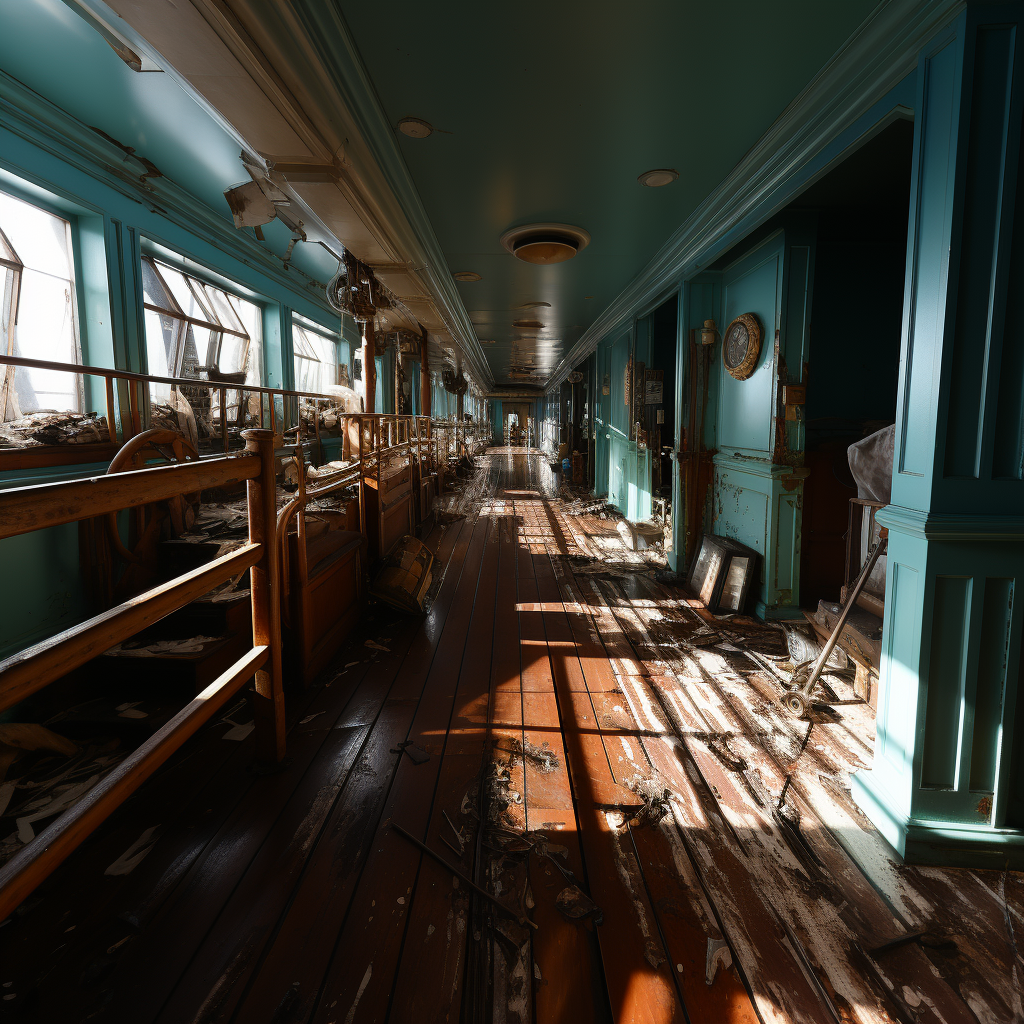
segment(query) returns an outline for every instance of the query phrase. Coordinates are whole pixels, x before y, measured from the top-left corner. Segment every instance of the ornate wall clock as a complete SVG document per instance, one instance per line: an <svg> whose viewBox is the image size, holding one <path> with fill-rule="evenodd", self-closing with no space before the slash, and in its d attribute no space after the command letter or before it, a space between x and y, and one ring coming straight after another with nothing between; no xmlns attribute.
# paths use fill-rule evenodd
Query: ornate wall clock
<svg viewBox="0 0 1024 1024"><path fill-rule="evenodd" d="M725 369L736 379L743 380L751 376L759 363L763 338L763 329L759 319L754 313L746 313L737 317L730 323L723 336L722 356Z"/></svg>

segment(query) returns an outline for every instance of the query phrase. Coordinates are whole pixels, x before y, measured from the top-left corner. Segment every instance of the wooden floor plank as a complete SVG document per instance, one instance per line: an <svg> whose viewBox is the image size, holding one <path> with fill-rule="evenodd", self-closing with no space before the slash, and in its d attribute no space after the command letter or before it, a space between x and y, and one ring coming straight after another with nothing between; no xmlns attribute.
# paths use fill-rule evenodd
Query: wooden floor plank
<svg viewBox="0 0 1024 1024"><path fill-rule="evenodd" d="M541 557L546 545L530 544L546 521L534 502L518 502L524 522L526 559L522 563L518 590L522 672L524 680L523 700L525 800L528 829L548 835L554 851L550 857L531 856L530 873L538 929L534 939L534 959L541 984L534 987L537 1024L562 1021L572 1014L590 1020L607 1019L611 1011L600 968L600 952L592 921L567 919L557 907L558 896L570 884L557 865L561 863L589 890L579 837L579 827L569 776L567 759L543 621L539 613L534 558L527 549L532 545Z"/></svg>
<svg viewBox="0 0 1024 1024"><path fill-rule="evenodd" d="M605 976L615 1020L665 1024L686 1018L628 835L619 833L626 816L607 805L621 803L613 794L620 790L613 778L600 736L594 727L593 717L582 722L573 717L573 692L584 693L583 672L547 553L534 556L539 601L545 610L539 613L544 626L581 827L582 846L593 897L603 910L604 923L598 931Z"/></svg>
<svg viewBox="0 0 1024 1024"><path fill-rule="evenodd" d="M500 517L492 515L473 608L435 795L424 841L465 873L472 874L477 817L463 809L480 778L487 739L487 711L502 523ZM388 1019L396 1022L416 1020L458 1020L468 940L469 890L441 865L425 857L419 867ZM461 842L454 832L457 828L466 838Z"/></svg>
<svg viewBox="0 0 1024 1024"><path fill-rule="evenodd" d="M641 870L687 1010L692 1019L745 1023L757 1018L742 979L729 962L708 969L709 952L716 952L723 940L720 925L708 902L688 852L670 818L658 823L657 828L630 827L630 835L636 849ZM630 706L623 692L608 693L606 680L599 681L602 690L592 696L596 700L603 698L616 701L608 710L597 714L599 728L621 742L624 731L630 733L629 744L643 752L643 765L649 765L647 727L641 727L626 709ZM552 564L573 636L587 636L593 626L576 584L556 560ZM611 662L595 658L589 665L588 678L611 672ZM634 766L640 759L634 753L625 756ZM635 766L622 770L622 775L635 773ZM620 634L616 642L621 646L623 638Z"/></svg>
<svg viewBox="0 0 1024 1024"><path fill-rule="evenodd" d="M409 738L432 756L427 763L415 764L408 756L401 759L386 803L384 820L380 824L340 933L311 1020L323 1024L339 1017L351 1023L385 1020L422 854L389 826L393 820L421 840L434 839L426 834L455 696L455 687L466 645L485 542L492 523L483 517L473 524L472 541L464 558L464 569L432 663L418 694L419 701ZM407 680L408 693L415 689Z"/></svg>

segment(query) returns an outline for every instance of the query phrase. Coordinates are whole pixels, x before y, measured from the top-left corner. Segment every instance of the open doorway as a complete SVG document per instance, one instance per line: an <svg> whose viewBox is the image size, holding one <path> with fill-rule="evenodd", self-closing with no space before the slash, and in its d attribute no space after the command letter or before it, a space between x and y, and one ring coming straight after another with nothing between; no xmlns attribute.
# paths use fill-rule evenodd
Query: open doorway
<svg viewBox="0 0 1024 1024"><path fill-rule="evenodd" d="M531 406L529 402L513 402L503 401L502 406L503 428L503 440L505 444L514 447L528 447L533 444L535 440L530 417Z"/></svg>
<svg viewBox="0 0 1024 1024"><path fill-rule="evenodd" d="M652 457L652 497L668 503L672 494L672 454L674 442L676 357L678 332L678 297L674 295L651 313L651 365L645 375L645 412L648 443Z"/></svg>
<svg viewBox="0 0 1024 1024"><path fill-rule="evenodd" d="M808 363L803 375L806 389L804 453L808 475L804 483L800 570L801 605L812 614L819 635L830 631L846 588L863 563L872 535L873 506L859 506L857 499L873 500L876 506L889 502L892 474L892 425L895 421L903 313L914 123L901 119L893 122L796 200L788 209L814 215L817 229ZM878 671L885 583L884 566L876 568L851 616L850 647L864 655L860 695L872 700ZM850 445L869 454L874 481L867 483L861 470L859 485L850 470Z"/></svg>

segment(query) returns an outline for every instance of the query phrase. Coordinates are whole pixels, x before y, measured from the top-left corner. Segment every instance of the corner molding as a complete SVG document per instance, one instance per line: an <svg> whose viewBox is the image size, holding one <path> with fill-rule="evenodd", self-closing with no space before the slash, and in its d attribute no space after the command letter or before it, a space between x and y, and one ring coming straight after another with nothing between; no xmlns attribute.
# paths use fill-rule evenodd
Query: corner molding
<svg viewBox="0 0 1024 1024"><path fill-rule="evenodd" d="M1011 542L1024 543L1024 516L1011 516L930 512L887 505L876 514L876 521L891 530L930 541L971 542Z"/></svg>
<svg viewBox="0 0 1024 1024"><path fill-rule="evenodd" d="M494 388L493 375L397 141L395 133L337 4L314 0L292 0L288 5L264 0L240 0L232 6L234 20L245 26L279 75L286 68L302 86L302 73L312 73L314 85L323 87L302 95L293 84L294 98L331 147L335 145L339 187L383 246L401 261L421 269L415 274L435 301L438 314L484 391ZM265 33L258 36L249 19ZM314 104L321 118L314 118Z"/></svg>
<svg viewBox="0 0 1024 1024"><path fill-rule="evenodd" d="M591 353L600 342L657 297L699 269L698 260L707 261L709 251L722 244L728 234L739 227L754 227L757 210L772 199L778 205L790 197L781 190L788 180L917 66L919 52L928 40L967 8L967 0L889 0L879 5L693 214L682 224L648 264L591 325L557 365L545 388L549 391L563 381L574 365Z"/></svg>
<svg viewBox="0 0 1024 1024"><path fill-rule="evenodd" d="M169 178L143 179L125 171L125 152L54 104L4 72L0 70L0 127L116 191L126 198L166 218L270 278L287 291L302 293L318 307L333 313L316 283L307 278L298 288L297 273L285 271L275 256L234 228L227 216L219 214ZM29 168L23 167L4 157L0 157L0 166L45 188L55 190L54 183L44 181ZM64 189L63 194L76 204L91 205Z"/></svg>

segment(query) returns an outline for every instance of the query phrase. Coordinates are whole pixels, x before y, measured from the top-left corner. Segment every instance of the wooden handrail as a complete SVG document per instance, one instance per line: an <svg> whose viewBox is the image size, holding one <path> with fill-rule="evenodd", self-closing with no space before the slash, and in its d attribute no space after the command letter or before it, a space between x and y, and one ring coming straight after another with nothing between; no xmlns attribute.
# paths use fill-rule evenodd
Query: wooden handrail
<svg viewBox="0 0 1024 1024"><path fill-rule="evenodd" d="M245 453L214 459L147 468L102 476L0 490L0 539L169 499L175 496L253 479L260 474L260 461Z"/></svg>
<svg viewBox="0 0 1024 1024"><path fill-rule="evenodd" d="M10 706L237 574L249 570L254 647L74 805L34 838L0 872L0 920L18 906L95 828L250 679L254 679L254 711L257 757L266 764L279 763L285 756L284 695L282 685L279 567L276 522L276 463L272 430L243 430L246 454L90 479L0 491L0 538L140 505L208 487L246 481L249 529L247 545L136 597L0 663L0 710Z"/></svg>
<svg viewBox="0 0 1024 1024"><path fill-rule="evenodd" d="M0 871L0 921L7 916L104 820L191 736L217 713L231 697L265 665L271 655L268 647L259 645L243 656L90 790L81 799L21 850Z"/></svg>
<svg viewBox="0 0 1024 1024"><path fill-rule="evenodd" d="M0 711L8 709L67 673L120 643L230 579L248 570L262 557L263 550L260 544L249 544L203 565L184 575L131 598L127 601L9 657L0 663Z"/></svg>

